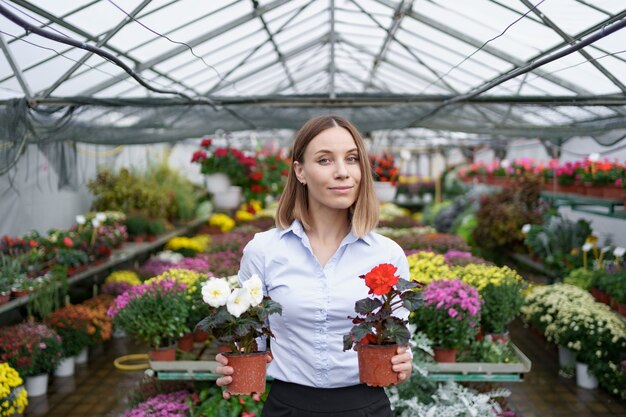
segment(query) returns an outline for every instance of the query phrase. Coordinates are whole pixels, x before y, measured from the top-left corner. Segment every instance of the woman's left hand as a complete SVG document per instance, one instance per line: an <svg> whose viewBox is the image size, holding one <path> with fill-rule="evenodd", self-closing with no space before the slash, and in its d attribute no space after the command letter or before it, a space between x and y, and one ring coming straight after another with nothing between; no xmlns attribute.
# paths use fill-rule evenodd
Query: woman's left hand
<svg viewBox="0 0 626 417"><path fill-rule="evenodd" d="M398 372L399 383L405 382L410 378L412 370L412 355L407 346L399 346L397 350L397 354L391 358L393 372Z"/></svg>

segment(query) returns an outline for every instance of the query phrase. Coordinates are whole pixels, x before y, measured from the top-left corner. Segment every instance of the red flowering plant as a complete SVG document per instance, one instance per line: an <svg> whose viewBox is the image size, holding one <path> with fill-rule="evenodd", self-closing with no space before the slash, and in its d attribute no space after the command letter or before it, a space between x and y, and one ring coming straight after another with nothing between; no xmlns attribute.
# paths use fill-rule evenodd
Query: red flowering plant
<svg viewBox="0 0 626 417"><path fill-rule="evenodd" d="M399 171L395 164L394 156L389 151L384 151L381 156L375 155L369 155L373 176L375 181L386 182L390 182L395 186L398 178Z"/></svg>
<svg viewBox="0 0 626 417"><path fill-rule="evenodd" d="M9 363L12 367L16 369L22 377L31 376L54 371L62 356L62 342L60 336L53 330L42 324L23 323L15 325L0 328L0 361Z"/></svg>
<svg viewBox="0 0 626 417"><path fill-rule="evenodd" d="M46 324L52 328L62 337L63 351L63 357L69 357L77 355L83 348L100 343L106 338L110 337L110 329L111 325L110 320L100 316L87 306L79 305L68 305L56 310L46 317Z"/></svg>
<svg viewBox="0 0 626 417"><path fill-rule="evenodd" d="M212 142L211 138L204 138L201 143L201 150L196 151L192 156L191 162L200 164L201 173L205 174L222 173L227 175L233 185L249 188L251 180L250 175L256 171L257 161L254 157L247 156L241 151L235 148L229 147L221 147L211 150Z"/></svg>
<svg viewBox="0 0 626 417"><path fill-rule="evenodd" d="M415 290L420 284L405 280L396 275L397 267L391 264L384 263L376 266L366 274L359 277L365 280L370 296L357 301L355 305L356 317L349 317L354 325L348 334L344 335L344 351L350 349L359 344L394 345L392 344L407 345L411 335L407 326L408 321L393 315L394 312L403 307L410 312L415 310L424 302L421 294Z"/></svg>

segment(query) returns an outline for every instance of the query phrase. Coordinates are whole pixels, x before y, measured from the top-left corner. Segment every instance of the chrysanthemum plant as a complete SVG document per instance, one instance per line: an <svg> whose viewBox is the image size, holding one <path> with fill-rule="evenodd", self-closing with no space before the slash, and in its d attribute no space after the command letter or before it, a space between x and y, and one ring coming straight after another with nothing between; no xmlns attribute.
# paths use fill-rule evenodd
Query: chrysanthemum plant
<svg viewBox="0 0 626 417"><path fill-rule="evenodd" d="M252 353L257 351L256 339L263 336L273 337L268 324L268 317L273 314L282 314L282 306L268 297L263 295L262 282L255 273L251 278L243 282L242 286L231 290L227 280L219 278L211 278L202 287L203 300L209 305L207 316L198 323L197 327L210 333L221 343L229 345L232 352L243 354Z"/></svg>
<svg viewBox="0 0 626 417"><path fill-rule="evenodd" d="M422 284L405 280L396 275L397 267L391 264L379 264L366 274L358 277L365 280L370 296L357 301L355 305L356 317L348 317L355 324L348 334L344 335L344 351L350 349L359 344L394 345L392 344L407 345L411 335L407 326L408 321L393 315L399 308L404 308L410 312L415 310L422 304L423 299L420 293L414 290Z"/></svg>

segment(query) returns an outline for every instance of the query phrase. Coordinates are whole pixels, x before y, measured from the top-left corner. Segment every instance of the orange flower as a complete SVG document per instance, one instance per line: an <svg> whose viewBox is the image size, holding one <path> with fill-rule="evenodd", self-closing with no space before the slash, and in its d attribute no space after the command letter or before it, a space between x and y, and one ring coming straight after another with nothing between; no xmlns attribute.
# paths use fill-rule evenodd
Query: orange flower
<svg viewBox="0 0 626 417"><path fill-rule="evenodd" d="M389 292L393 286L397 284L400 276L394 274L397 272L397 267L391 264L380 264L372 269L372 270L365 275L365 280L366 284L370 289L369 294L383 295Z"/></svg>

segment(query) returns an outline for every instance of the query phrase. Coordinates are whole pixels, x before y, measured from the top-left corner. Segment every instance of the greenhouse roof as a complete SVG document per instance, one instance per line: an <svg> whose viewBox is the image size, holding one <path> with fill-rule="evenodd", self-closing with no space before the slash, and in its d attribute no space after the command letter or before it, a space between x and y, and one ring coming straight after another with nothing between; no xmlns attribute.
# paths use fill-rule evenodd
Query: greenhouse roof
<svg viewBox="0 0 626 417"><path fill-rule="evenodd" d="M353 120L361 130L421 128L444 132L459 132L493 138L539 138L560 143L574 136L591 136L603 144L612 144L626 137L626 10L624 0L426 0L404 1L380 0L222 0L218 1L134 0L95 0L51 1L0 0L0 125L0 141L23 144L65 140L110 144L172 141L205 135L219 129L227 131L296 128L313 115L332 112L343 114Z"/></svg>

